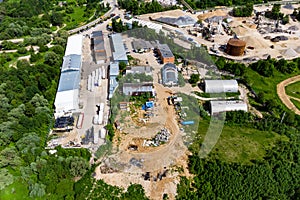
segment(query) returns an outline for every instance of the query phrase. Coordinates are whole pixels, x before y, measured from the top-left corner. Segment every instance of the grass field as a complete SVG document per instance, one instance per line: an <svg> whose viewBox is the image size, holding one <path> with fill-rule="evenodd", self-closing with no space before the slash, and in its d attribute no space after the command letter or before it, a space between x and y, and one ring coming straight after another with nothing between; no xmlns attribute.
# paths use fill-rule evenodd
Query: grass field
<svg viewBox="0 0 300 200"><path fill-rule="evenodd" d="M300 99L300 82L296 82L291 84L287 86L286 85L286 89L285 87L287 95L298 98Z"/></svg>
<svg viewBox="0 0 300 200"><path fill-rule="evenodd" d="M91 15L87 17L84 17L84 13L86 8L84 7L74 6L74 12L70 14L67 14L67 16L65 18L66 27L64 28L67 30L75 28L80 26L86 23L87 20L94 14L94 10L91 11Z"/></svg>
<svg viewBox="0 0 300 200"><path fill-rule="evenodd" d="M300 74L300 71L298 70L295 72L291 74L284 74L279 72L275 70L274 72L274 76L270 77L264 77L260 75L256 72L249 68L248 67L245 73L247 75L249 82L250 86L253 88L256 93L263 92L265 93L265 97L269 99L274 98L279 99L276 91L277 84L286 79Z"/></svg>
<svg viewBox="0 0 300 200"><path fill-rule="evenodd" d="M252 128L236 126L232 126L224 125L221 135L216 145L210 154L214 158L218 158L224 161L231 162L237 162L245 164L251 163L251 160L262 160L265 155L267 149L271 148L275 143L276 141L283 140L288 140L287 136L282 136L274 132L266 131L260 131L256 129ZM202 143L209 126L209 121L205 120L200 122L198 131L199 133L199 141Z"/></svg>
<svg viewBox="0 0 300 200"><path fill-rule="evenodd" d="M294 99L290 99L293 104L300 110L300 102Z"/></svg>
<svg viewBox="0 0 300 200"><path fill-rule="evenodd" d="M17 200L21 199L23 200L32 199L28 197L28 190L25 184L23 184L21 180L15 180L15 182L8 186L4 189L0 191L0 199L3 200Z"/></svg>

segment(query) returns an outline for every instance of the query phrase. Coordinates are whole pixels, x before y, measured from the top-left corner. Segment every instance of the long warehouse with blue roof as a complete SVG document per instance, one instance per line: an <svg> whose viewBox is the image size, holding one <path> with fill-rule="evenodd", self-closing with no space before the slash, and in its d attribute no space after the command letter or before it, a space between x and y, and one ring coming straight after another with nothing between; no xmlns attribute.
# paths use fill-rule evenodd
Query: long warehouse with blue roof
<svg viewBox="0 0 300 200"><path fill-rule="evenodd" d="M79 109L79 91L80 87L81 69L82 42L82 35L75 35L68 38L67 45L63 62L61 69L61 73L58 87L54 104L55 106L55 111L57 115L61 115L67 112L75 111Z"/></svg>

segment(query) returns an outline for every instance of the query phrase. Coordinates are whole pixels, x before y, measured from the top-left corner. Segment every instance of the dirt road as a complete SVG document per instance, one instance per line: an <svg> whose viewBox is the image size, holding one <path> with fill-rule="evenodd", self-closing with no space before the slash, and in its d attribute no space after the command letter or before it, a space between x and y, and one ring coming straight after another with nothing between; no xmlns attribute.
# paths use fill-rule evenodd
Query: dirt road
<svg viewBox="0 0 300 200"><path fill-rule="evenodd" d="M291 110L295 112L298 115L300 115L300 110L291 102L290 97L286 94L285 89L286 86L295 82L296 82L300 81L300 75L289 78L283 81L277 85L277 93L282 102Z"/></svg>

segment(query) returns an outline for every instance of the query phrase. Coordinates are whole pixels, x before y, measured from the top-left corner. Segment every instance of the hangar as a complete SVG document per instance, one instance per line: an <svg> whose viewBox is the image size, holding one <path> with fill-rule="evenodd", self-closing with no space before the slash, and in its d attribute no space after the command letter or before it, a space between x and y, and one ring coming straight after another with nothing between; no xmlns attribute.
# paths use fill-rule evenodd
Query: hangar
<svg viewBox="0 0 300 200"><path fill-rule="evenodd" d="M162 81L163 85L172 86L178 85L178 73L176 65L175 65L171 63L168 63L164 65L162 69Z"/></svg>
<svg viewBox="0 0 300 200"><path fill-rule="evenodd" d="M245 102L241 101L210 101L210 103L211 115L212 115L224 112L231 111L243 111L247 112L248 110L247 104Z"/></svg>
<svg viewBox="0 0 300 200"><path fill-rule="evenodd" d="M225 93L227 92L234 93L238 92L238 84L236 80L206 80L204 81L205 85L205 93Z"/></svg>
<svg viewBox="0 0 300 200"><path fill-rule="evenodd" d="M79 94L81 74L81 65L82 43L82 35L73 35L68 38L67 45L64 58L63 59L63 63L61 69L61 73L55 100L54 104L55 106L55 112L57 116L62 115L67 112L75 111L79 109Z"/></svg>

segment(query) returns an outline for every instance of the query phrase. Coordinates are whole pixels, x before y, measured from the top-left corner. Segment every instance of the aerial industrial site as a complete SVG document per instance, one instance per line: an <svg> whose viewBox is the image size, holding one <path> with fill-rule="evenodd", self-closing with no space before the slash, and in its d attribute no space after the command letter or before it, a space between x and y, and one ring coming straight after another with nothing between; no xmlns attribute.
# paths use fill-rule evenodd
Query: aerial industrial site
<svg viewBox="0 0 300 200"><path fill-rule="evenodd" d="M247 87L233 76L218 71L216 66L201 61L200 55L196 60L187 59L172 50L174 44L165 43L166 40L152 40L135 33L135 29L120 33L115 33L108 28L111 22L107 21L89 29L69 36L63 61L58 89L55 100L55 124L49 135L48 150L60 145L64 148L88 148L92 154L91 164L98 163L94 176L97 179L102 179L107 183L126 188L132 183L142 184L147 196L157 200L165 193L174 200L180 176L193 176L189 173L187 158L190 154L188 148L199 129L200 111L191 107L192 103L206 105L204 112L209 116L220 116L223 112L236 111L249 112L262 119L260 111L249 103L248 97L251 93ZM180 9L131 17L122 10L118 10L116 20L121 19L126 26L135 23L151 30L158 35L163 34L185 52L194 51L194 47L206 49L210 55L244 63L249 63L268 58L291 60L300 56L300 24L292 19L285 25L265 17L265 13L271 9L271 5L255 5L252 17L233 17L230 13L232 9L224 7L191 13ZM281 12L290 16L300 4L288 4L281 7ZM220 80L223 75L227 75L227 80ZM192 77L197 77L195 82L189 81Z"/></svg>

